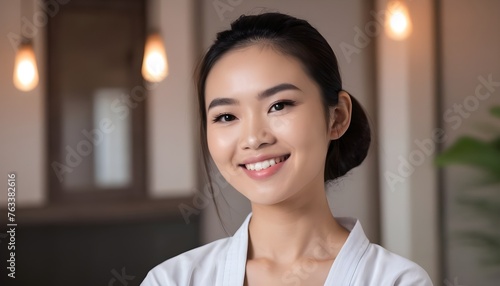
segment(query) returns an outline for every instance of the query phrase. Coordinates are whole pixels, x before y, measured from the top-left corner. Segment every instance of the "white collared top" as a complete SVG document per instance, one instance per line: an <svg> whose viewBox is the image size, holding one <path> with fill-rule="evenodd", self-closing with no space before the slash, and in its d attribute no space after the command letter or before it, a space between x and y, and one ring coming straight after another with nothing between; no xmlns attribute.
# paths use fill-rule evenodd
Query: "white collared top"
<svg viewBox="0 0 500 286"><path fill-rule="evenodd" d="M248 244L248 226L252 214L249 214L243 224L232 237L224 238L186 252L163 262L151 270L140 286L236 286L244 284ZM386 286L393 285L399 285L426 286L433 285L427 273L419 266L413 262L389 251L378 245L370 243L365 235L360 222L353 218L335 218L338 222L351 232L331 267L324 285ZM301 285L298 277L289 277L290 285Z"/></svg>

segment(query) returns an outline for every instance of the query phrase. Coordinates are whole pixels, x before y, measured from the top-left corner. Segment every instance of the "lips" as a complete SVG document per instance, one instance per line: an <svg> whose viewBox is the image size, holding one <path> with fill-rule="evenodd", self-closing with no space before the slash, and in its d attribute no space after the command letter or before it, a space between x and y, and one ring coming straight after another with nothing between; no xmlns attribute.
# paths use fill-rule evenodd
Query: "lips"
<svg viewBox="0 0 500 286"><path fill-rule="evenodd" d="M242 169L251 179L258 180L265 180L272 177L275 174L283 167L288 159L292 155L287 154L285 155L277 156L273 157L267 156L259 156L263 159L257 159L258 157L253 158L252 160L248 160L245 164L241 164L239 165Z"/></svg>

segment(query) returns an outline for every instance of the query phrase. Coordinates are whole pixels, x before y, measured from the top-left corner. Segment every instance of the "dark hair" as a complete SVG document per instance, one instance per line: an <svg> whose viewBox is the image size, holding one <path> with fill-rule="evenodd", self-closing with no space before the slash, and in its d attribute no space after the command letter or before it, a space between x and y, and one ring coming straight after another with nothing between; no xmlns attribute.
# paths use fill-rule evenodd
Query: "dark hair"
<svg viewBox="0 0 500 286"><path fill-rule="evenodd" d="M283 54L292 56L300 61L308 75L319 85L324 105L325 118L328 128L329 108L338 104L338 95L342 88L342 83L335 54L329 44L319 32L306 21L288 15L277 13L267 13L263 14L247 16L243 15L231 24L231 29L218 33L215 41L202 60L198 69L197 80L197 88L201 122L200 131L205 168L210 183L209 168L209 155L207 141L207 118L205 102L205 88L207 76L214 65L228 51L256 44L262 44L270 47ZM343 136L330 142L325 163L325 181L336 179L344 175L351 169L360 165L367 155L371 139L370 128L367 117L358 101L350 95L352 103L352 113L350 125Z"/></svg>

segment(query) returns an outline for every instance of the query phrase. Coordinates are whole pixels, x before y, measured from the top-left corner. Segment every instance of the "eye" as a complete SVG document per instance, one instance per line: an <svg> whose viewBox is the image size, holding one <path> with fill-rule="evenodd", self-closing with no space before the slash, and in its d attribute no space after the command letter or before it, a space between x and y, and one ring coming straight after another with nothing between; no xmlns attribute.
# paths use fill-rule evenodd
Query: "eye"
<svg viewBox="0 0 500 286"><path fill-rule="evenodd" d="M216 116L215 116L212 121L215 123L218 122L228 122L232 121L236 119L236 117L230 114L220 114Z"/></svg>
<svg viewBox="0 0 500 286"><path fill-rule="evenodd" d="M293 101L281 101L274 103L271 107L270 112L280 111L284 109L285 109L286 106L294 106L295 104L295 102Z"/></svg>

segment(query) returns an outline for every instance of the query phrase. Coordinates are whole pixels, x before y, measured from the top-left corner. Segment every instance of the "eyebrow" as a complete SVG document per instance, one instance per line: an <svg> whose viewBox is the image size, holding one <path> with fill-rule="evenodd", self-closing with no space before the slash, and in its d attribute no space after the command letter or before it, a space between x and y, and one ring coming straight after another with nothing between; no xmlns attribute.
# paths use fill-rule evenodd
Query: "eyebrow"
<svg viewBox="0 0 500 286"><path fill-rule="evenodd" d="M263 100L261 99L267 98L276 94L282 91L289 90L300 90L299 88L292 84L288 83L283 83L267 89L259 93L257 97L258 100ZM217 98L213 100L212 100L210 104L209 105L208 110L217 106L228 105L235 105L239 103L240 102L236 99L230 98Z"/></svg>

